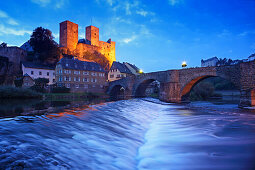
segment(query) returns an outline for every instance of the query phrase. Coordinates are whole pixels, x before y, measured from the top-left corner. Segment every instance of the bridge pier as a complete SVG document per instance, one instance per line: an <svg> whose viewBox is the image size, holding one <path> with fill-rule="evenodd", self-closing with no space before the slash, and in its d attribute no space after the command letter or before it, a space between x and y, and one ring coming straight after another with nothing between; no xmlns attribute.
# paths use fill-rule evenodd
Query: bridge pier
<svg viewBox="0 0 255 170"><path fill-rule="evenodd" d="M180 103L181 101L181 94L180 96L181 92L180 93L181 89L181 85L179 83L175 82L168 82L164 83L161 83L160 86L160 90L159 99L162 101L167 102L171 102Z"/></svg>
<svg viewBox="0 0 255 170"><path fill-rule="evenodd" d="M240 107L255 106L255 89L250 89L248 90L241 90L240 102L239 105Z"/></svg>

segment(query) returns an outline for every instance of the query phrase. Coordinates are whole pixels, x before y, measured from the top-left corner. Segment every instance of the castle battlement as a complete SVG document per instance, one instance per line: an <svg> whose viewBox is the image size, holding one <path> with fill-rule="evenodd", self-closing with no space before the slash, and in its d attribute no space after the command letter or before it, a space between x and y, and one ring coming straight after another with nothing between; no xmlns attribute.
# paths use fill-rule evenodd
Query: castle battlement
<svg viewBox="0 0 255 170"><path fill-rule="evenodd" d="M83 57L86 52L94 53L95 51L100 53L104 55L109 61L110 66L114 60L115 61L116 61L115 52L115 42L110 39L107 42L99 40L99 28L96 27L91 25L86 27L85 38L85 39L78 40L78 24L74 23L70 21L64 21L60 23L60 34L59 43L61 51L66 54L70 54L74 55L78 57L78 59L83 60Z"/></svg>

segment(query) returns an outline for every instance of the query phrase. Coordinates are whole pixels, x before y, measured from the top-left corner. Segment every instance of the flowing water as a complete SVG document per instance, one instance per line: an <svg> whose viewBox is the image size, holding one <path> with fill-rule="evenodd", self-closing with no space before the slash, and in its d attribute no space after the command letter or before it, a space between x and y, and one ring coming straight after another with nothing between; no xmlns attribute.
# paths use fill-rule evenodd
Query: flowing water
<svg viewBox="0 0 255 170"><path fill-rule="evenodd" d="M4 118L0 119L0 169L77 169L114 170L120 169L124 170L142 169L161 170L165 169L182 170L189 169L193 170L204 169L245 170L254 168L255 162L255 113L251 111L238 109L237 105L229 104L223 104L219 105L203 102L199 102L186 105L169 104L153 99L134 99L114 102L102 103L94 105L86 105L73 108L66 108L61 111L46 114L38 116L18 116L11 118Z"/></svg>

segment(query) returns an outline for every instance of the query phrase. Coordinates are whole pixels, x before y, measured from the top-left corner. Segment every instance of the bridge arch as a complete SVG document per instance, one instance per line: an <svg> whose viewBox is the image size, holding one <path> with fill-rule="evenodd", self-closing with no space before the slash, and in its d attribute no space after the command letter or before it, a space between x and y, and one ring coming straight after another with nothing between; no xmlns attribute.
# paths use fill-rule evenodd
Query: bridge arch
<svg viewBox="0 0 255 170"><path fill-rule="evenodd" d="M109 92L110 96L111 99L114 100L119 100L124 99L124 97L125 93L124 93L126 89L125 88L125 87L119 84L118 84L114 86L113 86Z"/></svg>
<svg viewBox="0 0 255 170"><path fill-rule="evenodd" d="M133 96L136 97L144 97L146 96L145 92L146 94L146 90L151 83L155 81L159 82L160 83L157 79L150 78L148 79L143 80L136 84L133 88Z"/></svg>
<svg viewBox="0 0 255 170"><path fill-rule="evenodd" d="M192 89L200 82L208 78L215 77L219 77L230 82L239 90L240 90L239 84L236 84L238 83L232 81L227 77L223 75L224 76L218 75L204 75L200 76L194 77L188 80L181 88L181 92L180 96L182 101L184 101L189 100L189 96Z"/></svg>

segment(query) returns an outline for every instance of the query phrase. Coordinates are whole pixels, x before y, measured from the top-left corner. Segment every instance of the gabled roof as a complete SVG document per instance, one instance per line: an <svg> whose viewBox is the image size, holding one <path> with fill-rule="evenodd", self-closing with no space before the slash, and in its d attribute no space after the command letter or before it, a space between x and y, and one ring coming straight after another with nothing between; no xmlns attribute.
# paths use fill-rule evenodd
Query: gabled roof
<svg viewBox="0 0 255 170"><path fill-rule="evenodd" d="M125 64L118 62L114 61L112 64L111 68L110 69L110 70L117 69L122 73L132 74L132 73L127 67L126 65L125 67Z"/></svg>
<svg viewBox="0 0 255 170"><path fill-rule="evenodd" d="M65 57L61 59L57 64L60 64L61 65L63 69L82 70L88 71L105 72L105 71L98 63L94 62L83 61L76 59L74 59L66 58Z"/></svg>
<svg viewBox="0 0 255 170"><path fill-rule="evenodd" d="M126 62L129 66L133 68L137 73L138 71L139 73L140 69L134 65L127 62Z"/></svg>
<svg viewBox="0 0 255 170"><path fill-rule="evenodd" d="M33 68L40 69L55 70L55 67L53 66L44 65L32 62L22 62L23 66L27 68Z"/></svg>

